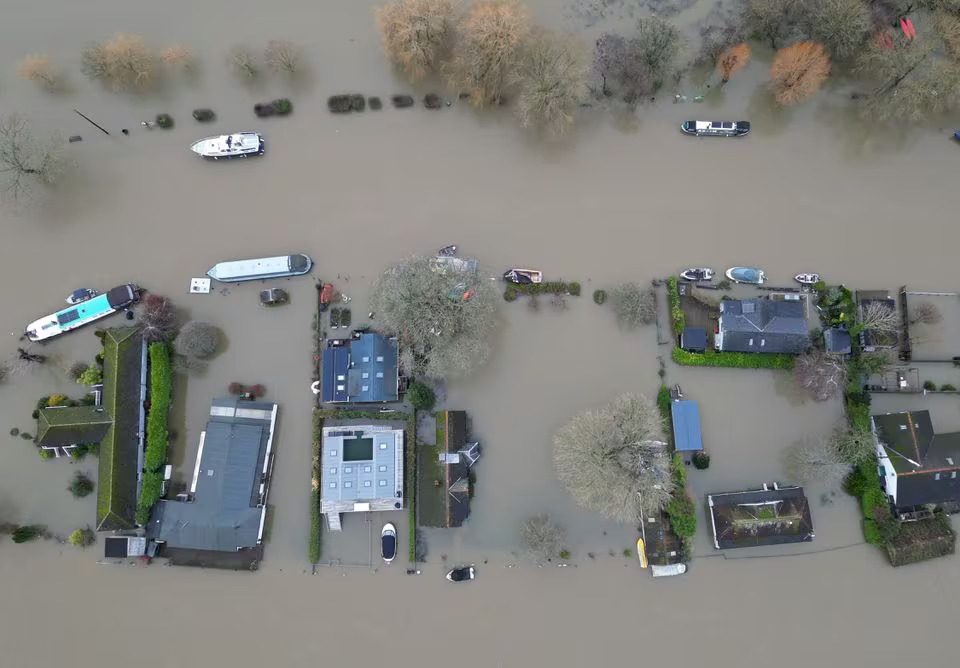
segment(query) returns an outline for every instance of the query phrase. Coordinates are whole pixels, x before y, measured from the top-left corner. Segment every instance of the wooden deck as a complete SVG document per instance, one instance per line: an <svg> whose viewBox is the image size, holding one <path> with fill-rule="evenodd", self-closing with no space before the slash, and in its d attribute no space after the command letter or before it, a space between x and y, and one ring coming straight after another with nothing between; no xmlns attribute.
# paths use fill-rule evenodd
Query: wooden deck
<svg viewBox="0 0 960 668"><path fill-rule="evenodd" d="M710 305L719 301L719 295L715 292L701 290L687 283L680 297L680 303L684 316L686 327L704 328L707 332L707 347L712 348L714 344L713 339L720 308Z"/></svg>

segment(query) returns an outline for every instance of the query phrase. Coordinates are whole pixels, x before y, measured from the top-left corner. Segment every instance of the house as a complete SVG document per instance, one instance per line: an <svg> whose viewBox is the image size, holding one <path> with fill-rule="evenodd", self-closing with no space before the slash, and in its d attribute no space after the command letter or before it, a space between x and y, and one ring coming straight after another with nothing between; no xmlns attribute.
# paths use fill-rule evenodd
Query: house
<svg viewBox="0 0 960 668"><path fill-rule="evenodd" d="M697 401L680 399L671 401L671 411L675 451L683 453L689 453L698 452L703 450L699 407Z"/></svg>
<svg viewBox="0 0 960 668"><path fill-rule="evenodd" d="M721 300L717 334L714 338L716 350L726 352L748 352L801 354L810 347L809 334L804 303L800 301L756 298L741 300Z"/></svg>
<svg viewBox="0 0 960 668"><path fill-rule="evenodd" d="M232 397L212 401L205 430L201 432L196 463L188 493L179 494L175 500L162 499L156 505L147 528L147 537L157 542L163 554L175 564L239 568L255 566L261 559L278 405L269 402L251 401Z"/></svg>
<svg viewBox="0 0 960 668"><path fill-rule="evenodd" d="M399 400L398 340L394 337L387 337L375 332L356 333L351 340L331 340L323 353L322 402L327 403L378 403L395 402Z"/></svg>
<svg viewBox="0 0 960 668"><path fill-rule="evenodd" d="M469 516L472 493L471 469L480 457L480 445L476 442L470 442L468 438L468 424L466 412L461 410L449 410L437 413L438 429L437 458L441 479L433 481L436 488L434 492L442 496L441 503L435 504L439 512L429 516L421 515L421 523L427 526L437 526L445 528L460 527Z"/></svg>
<svg viewBox="0 0 960 668"><path fill-rule="evenodd" d="M39 411L37 433L37 444L41 449L99 444L105 437L113 422L111 417L102 406L52 406Z"/></svg>
<svg viewBox="0 0 960 668"><path fill-rule="evenodd" d="M899 510L908 510L925 505L948 506L960 503L960 432L935 434L928 410L875 415L871 417L871 428L874 436L882 483L895 508Z"/></svg>
<svg viewBox="0 0 960 668"><path fill-rule="evenodd" d="M109 531L133 528L143 466L147 372L147 348L138 327L107 329L103 337L103 381L101 402L103 408L112 421L101 441L99 449L96 527L97 531Z"/></svg>
<svg viewBox="0 0 960 668"><path fill-rule="evenodd" d="M691 352L700 353L705 352L707 344L707 333L705 328L687 327L682 330L680 345L681 349Z"/></svg>
<svg viewBox="0 0 960 668"><path fill-rule="evenodd" d="M864 352L873 352L878 350L891 348L898 344L899 337L895 330L900 324L896 322L897 304L895 299L885 291L857 291L856 296L858 319L862 319L865 312L872 312L876 314L888 313L893 323L881 328L873 327L864 328L859 335L860 346ZM873 320L884 319L879 315L873 315L868 318Z"/></svg>
<svg viewBox="0 0 960 668"><path fill-rule="evenodd" d="M774 482L769 488L766 484L759 490L710 494L707 499L715 549L726 549L795 543L812 541L815 536L808 502L802 488L793 486L783 487Z"/></svg>
<svg viewBox="0 0 960 668"><path fill-rule="evenodd" d="M829 354L842 355L849 355L852 351L852 340L849 330L841 327L835 327L824 330L823 334L825 351Z"/></svg>
<svg viewBox="0 0 960 668"><path fill-rule="evenodd" d="M321 488L321 513L326 517L328 530L341 531L341 513L352 512L389 511L402 509L404 499L404 430L386 424L357 426L353 425L324 427L322 431Z"/></svg>

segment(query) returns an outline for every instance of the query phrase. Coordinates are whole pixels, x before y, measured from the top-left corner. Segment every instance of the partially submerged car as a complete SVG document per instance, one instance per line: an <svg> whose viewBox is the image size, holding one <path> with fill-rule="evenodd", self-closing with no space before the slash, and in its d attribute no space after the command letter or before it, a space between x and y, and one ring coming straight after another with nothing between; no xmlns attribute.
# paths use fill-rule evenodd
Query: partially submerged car
<svg viewBox="0 0 960 668"><path fill-rule="evenodd" d="M475 579L475 568L472 564L468 566L462 566L451 569L446 575L446 579L452 582L461 582L470 581Z"/></svg>
<svg viewBox="0 0 960 668"><path fill-rule="evenodd" d="M289 303L289 295L285 290L277 288L271 288L260 292L260 303L265 306L272 306Z"/></svg>

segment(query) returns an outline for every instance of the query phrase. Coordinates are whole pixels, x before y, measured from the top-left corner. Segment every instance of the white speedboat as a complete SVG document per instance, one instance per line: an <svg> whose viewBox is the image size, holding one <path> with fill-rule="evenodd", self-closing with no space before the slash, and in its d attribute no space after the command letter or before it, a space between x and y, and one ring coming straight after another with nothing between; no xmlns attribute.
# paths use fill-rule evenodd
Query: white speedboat
<svg viewBox="0 0 960 668"><path fill-rule="evenodd" d="M732 267L726 271L726 277L733 282L738 283L760 285L766 281L765 273L761 269L748 267Z"/></svg>
<svg viewBox="0 0 960 668"><path fill-rule="evenodd" d="M265 148L265 143L263 138L260 134L252 132L241 132L232 134L209 137L200 140L191 145L191 150L202 157L215 159L226 158L245 157L264 154Z"/></svg>
<svg viewBox="0 0 960 668"><path fill-rule="evenodd" d="M87 288L80 288L73 291L65 300L68 305L75 305L93 298L97 296L99 292L93 289Z"/></svg>
<svg viewBox="0 0 960 668"><path fill-rule="evenodd" d="M682 271L679 275L681 279L692 282L707 281L711 280L714 276L714 272L712 269L704 267L693 267Z"/></svg>
<svg viewBox="0 0 960 668"><path fill-rule="evenodd" d="M795 281L801 284L806 285L812 285L820 281L820 277L819 274L813 273L801 273L795 276Z"/></svg>
<svg viewBox="0 0 960 668"><path fill-rule="evenodd" d="M681 129L684 134L696 136L735 137L746 135L750 130L750 123L746 121L686 121L681 125Z"/></svg>

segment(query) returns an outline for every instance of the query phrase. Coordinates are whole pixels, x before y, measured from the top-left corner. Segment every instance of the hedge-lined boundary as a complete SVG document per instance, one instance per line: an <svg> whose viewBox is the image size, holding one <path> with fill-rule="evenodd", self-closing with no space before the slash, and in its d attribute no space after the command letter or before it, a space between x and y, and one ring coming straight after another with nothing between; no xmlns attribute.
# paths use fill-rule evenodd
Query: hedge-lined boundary
<svg viewBox="0 0 960 668"><path fill-rule="evenodd" d="M795 356L787 354L727 352L708 350L703 353L689 352L677 347L672 350L672 358L675 363L684 366L694 366L757 369L793 370Z"/></svg>
<svg viewBox="0 0 960 668"><path fill-rule="evenodd" d="M156 342L149 345L150 379L150 404L146 428L145 474L143 478L136 516L137 522L142 525L148 521L151 509L160 498L163 480L162 468L166 464L168 440L168 413L171 402L172 380L172 367L169 348L165 343Z"/></svg>

